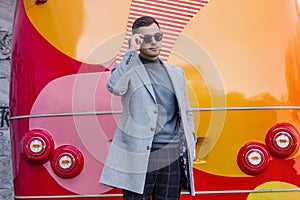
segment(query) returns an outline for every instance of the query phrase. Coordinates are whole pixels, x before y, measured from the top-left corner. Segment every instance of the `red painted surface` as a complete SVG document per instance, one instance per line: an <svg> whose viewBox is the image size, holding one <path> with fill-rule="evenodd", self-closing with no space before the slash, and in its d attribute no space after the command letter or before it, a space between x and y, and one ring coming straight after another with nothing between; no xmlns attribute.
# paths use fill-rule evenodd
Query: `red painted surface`
<svg viewBox="0 0 300 200"><path fill-rule="evenodd" d="M108 194L121 193L120 189L102 188L97 191L97 186L90 187L88 180L91 175L98 179L104 157L99 158L92 154L93 150L83 142L92 142L94 138L96 143L101 142L86 133L88 141L82 141L79 134L70 134L71 130L75 132L74 118L64 118L64 122L57 127L53 127L53 124L58 124L63 121L59 117L55 119L44 118L40 119L27 119L12 120L11 125L14 167L14 176L15 194L19 196L53 195L95 194L99 193ZM69 103L70 98L73 93L67 93L71 91L59 90L58 82L65 84L76 80L78 72L83 73L92 78L98 75L104 78L102 81L106 80L109 74L108 69L100 65L92 65L79 62L65 55L56 49L43 38L34 28L25 14L22 1L18 1L15 20L14 45L11 85L11 116L16 116L34 114L38 114L38 111L49 111L46 106L47 100L45 97L50 92L57 91L57 96L63 96L59 100L65 100L73 110L74 108ZM59 177L54 177L49 164L33 164L28 161L23 154L21 148L24 137L26 133L38 124L41 124L50 129L49 133L53 136L56 148L67 143L76 143L76 148L83 152L85 159L85 167L81 175L75 178L72 184L70 178L68 182ZM252 177L228 177L211 174L195 169L194 170L196 191L239 190L252 190L263 183L273 181L280 181L290 183L300 187L299 166L296 164L300 162L299 156L293 159L282 159L274 157L269 163L268 169L257 175ZM183 195L181 199L207 199L211 200L228 199L246 199L249 194L230 194L198 195L193 198L189 195ZM108 140L112 138L112 133L116 124L107 124L108 121L116 121L111 117L96 116L99 122L103 124L104 129L102 137ZM101 104L103 99L107 102L112 98L100 85L97 89L101 95L96 96L97 108L102 108L108 110L115 106L120 110L120 105L110 105ZM104 154L108 150L103 142L103 150ZM76 187L82 187L83 191L77 192ZM92 193L88 192L91 187L95 191ZM66 106L66 112L72 111ZM41 109L37 107L43 105ZM84 187L88 187L85 192ZM112 199L121 199L119 198L109 198ZM78 112L82 108L78 108Z"/></svg>

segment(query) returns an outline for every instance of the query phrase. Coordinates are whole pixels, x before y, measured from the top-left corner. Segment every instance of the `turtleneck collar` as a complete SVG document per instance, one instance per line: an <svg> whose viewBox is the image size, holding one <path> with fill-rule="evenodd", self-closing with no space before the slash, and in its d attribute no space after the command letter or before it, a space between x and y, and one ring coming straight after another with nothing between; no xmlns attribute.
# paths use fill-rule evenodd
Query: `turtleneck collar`
<svg viewBox="0 0 300 200"><path fill-rule="evenodd" d="M145 64L153 63L151 64L155 63L159 63L159 58L158 58L155 60L150 60L145 58L140 55L139 56L139 57L141 61L144 65Z"/></svg>

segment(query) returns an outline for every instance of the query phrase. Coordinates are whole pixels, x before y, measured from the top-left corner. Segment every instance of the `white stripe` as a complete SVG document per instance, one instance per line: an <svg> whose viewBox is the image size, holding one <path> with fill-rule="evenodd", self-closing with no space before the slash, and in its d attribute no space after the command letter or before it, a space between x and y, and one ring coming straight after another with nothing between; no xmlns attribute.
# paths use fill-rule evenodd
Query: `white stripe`
<svg viewBox="0 0 300 200"><path fill-rule="evenodd" d="M190 110L195 111L229 111L234 110L232 111L241 110L281 110L300 109L300 106L242 106L240 107L221 107L203 108L193 108Z"/></svg>
<svg viewBox="0 0 300 200"><path fill-rule="evenodd" d="M197 108L193 108L190 110L194 112L203 111L229 111L248 110L293 110L291 109L299 110L300 106L253 106L245 107L247 106L243 107L224 107L200 108L202 107ZM14 116L10 117L10 120L21 119L28 118L47 117L67 116L71 116L90 115L103 115L116 114L120 114L123 112L121 111L92 111L90 112L79 112L59 113L39 114L28 115Z"/></svg>
<svg viewBox="0 0 300 200"><path fill-rule="evenodd" d="M228 190L210 191L199 191L195 192L196 195L207 194L235 194L252 193L266 193L283 192L293 192L300 191L300 188L284 188L280 189L273 189L255 190ZM189 194L188 192L187 194Z"/></svg>
<svg viewBox="0 0 300 200"><path fill-rule="evenodd" d="M175 19L169 16L168 17L160 15L156 16L159 17L161 19L173 21L177 22L176 21L184 23L187 23L190 19L191 17L182 16L176 18L181 18L179 19ZM134 20L135 20L135 18L130 16L128 20L129 22L129 23L133 24ZM134 18L134 19L130 19L130 18ZM158 20L161 21L163 20Z"/></svg>
<svg viewBox="0 0 300 200"><path fill-rule="evenodd" d="M211 194L235 194L254 193L265 193L284 192L295 192L300 191L300 188L284 188L280 189L275 189L255 190L225 190L205 191L196 191L195 193L196 195ZM43 199L47 198L51 199L68 198L94 198L99 197L97 198L117 197L121 197L124 195L120 194L93 194L89 195L60 195L54 196L56 195L50 196L15 196L15 199ZM182 195L189 195L189 193L187 192L181 192Z"/></svg>
<svg viewBox="0 0 300 200"><path fill-rule="evenodd" d="M193 7L194 8L190 8L180 7L184 5L177 4L176 6L168 4L166 4L155 2L147 1L148 4L144 4L144 2L134 2L134 4L133 6L137 5L139 6L146 7L143 9L149 10L149 8L161 9L165 9L175 11L173 12L177 12L177 10L173 10L174 9L178 9L183 10L186 12L198 12L199 8L204 6L202 5L195 6L193 5L189 5L189 7ZM163 6L167 8L163 8L160 6ZM147 5L150 4L152 5Z"/></svg>

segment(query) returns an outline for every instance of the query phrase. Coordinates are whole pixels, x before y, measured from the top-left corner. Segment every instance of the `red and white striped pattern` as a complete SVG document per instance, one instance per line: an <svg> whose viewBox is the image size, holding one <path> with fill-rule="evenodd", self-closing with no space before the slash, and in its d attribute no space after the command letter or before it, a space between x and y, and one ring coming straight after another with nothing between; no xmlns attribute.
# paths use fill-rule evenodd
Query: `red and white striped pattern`
<svg viewBox="0 0 300 200"><path fill-rule="evenodd" d="M138 18L144 16L151 16L155 18L159 23L162 31L164 35L163 39L163 43L160 55L161 59L166 61L176 40L180 33L186 25L196 14L199 10L207 4L211 0L132 0L128 19L128 23L124 41L120 51L116 58L118 63L120 61L126 51L128 47L128 40L131 36L131 28L134 21Z"/></svg>

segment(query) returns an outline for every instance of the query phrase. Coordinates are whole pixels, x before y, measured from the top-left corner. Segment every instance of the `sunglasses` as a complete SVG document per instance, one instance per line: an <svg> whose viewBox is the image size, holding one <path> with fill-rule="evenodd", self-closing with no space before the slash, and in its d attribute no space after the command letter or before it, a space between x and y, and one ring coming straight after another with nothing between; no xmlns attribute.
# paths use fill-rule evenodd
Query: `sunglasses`
<svg viewBox="0 0 300 200"><path fill-rule="evenodd" d="M153 35L147 35L149 34L144 35L144 39L143 37L145 43L149 43L152 42L152 37L154 37L154 39L158 42L162 40L162 38L163 34L161 33L156 33L152 36Z"/></svg>

